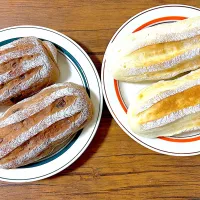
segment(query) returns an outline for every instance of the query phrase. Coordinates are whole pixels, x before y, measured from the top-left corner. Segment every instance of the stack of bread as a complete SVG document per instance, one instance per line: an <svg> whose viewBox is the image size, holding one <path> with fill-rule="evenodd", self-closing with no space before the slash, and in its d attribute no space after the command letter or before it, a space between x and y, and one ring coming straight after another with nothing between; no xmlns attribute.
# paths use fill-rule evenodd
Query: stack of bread
<svg viewBox="0 0 200 200"><path fill-rule="evenodd" d="M0 47L0 106L12 105L0 118L0 168L15 168L35 162L49 155L59 149L62 144L67 142L71 136L81 129L91 120L93 113L92 103L86 91L83 87L73 83L63 83L53 84L59 79L59 68L57 64L57 49L53 44L47 41L42 41L35 37L26 37L10 43L4 46Z"/></svg>
<svg viewBox="0 0 200 200"><path fill-rule="evenodd" d="M190 131L196 130L200 130L200 94L199 96L200 83L200 17L195 17L173 23L159 25L147 28L132 34L125 38L120 40L120 42L113 44L112 49L108 58L108 64L112 70L113 77L120 81L132 82L153 81L159 81L142 90L132 101L128 111L128 118L129 124L133 132L141 136L153 138L160 136L171 136ZM185 75L182 74L182 73L191 72ZM174 80L165 80L163 79L173 79ZM178 75L182 77L177 78Z"/></svg>

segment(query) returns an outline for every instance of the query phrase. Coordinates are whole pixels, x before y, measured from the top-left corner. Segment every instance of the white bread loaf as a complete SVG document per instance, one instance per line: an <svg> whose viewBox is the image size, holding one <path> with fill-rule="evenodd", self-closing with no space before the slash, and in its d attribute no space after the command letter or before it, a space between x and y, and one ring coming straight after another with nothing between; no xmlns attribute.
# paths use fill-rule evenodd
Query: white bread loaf
<svg viewBox="0 0 200 200"><path fill-rule="evenodd" d="M195 17L168 24L163 24L147 28L131 34L117 42L114 42L111 46L106 58L108 67L110 67L114 78L117 80L129 82L136 82L150 80L154 80L169 79L187 71L195 70L200 67L200 17Z"/></svg>
<svg viewBox="0 0 200 200"><path fill-rule="evenodd" d="M199 130L200 128L200 69L199 69L175 80L165 81L160 81L142 90L132 101L129 107L128 112L128 118L129 124L133 132L141 136L146 137L152 138L160 136L171 136L185 132Z"/></svg>

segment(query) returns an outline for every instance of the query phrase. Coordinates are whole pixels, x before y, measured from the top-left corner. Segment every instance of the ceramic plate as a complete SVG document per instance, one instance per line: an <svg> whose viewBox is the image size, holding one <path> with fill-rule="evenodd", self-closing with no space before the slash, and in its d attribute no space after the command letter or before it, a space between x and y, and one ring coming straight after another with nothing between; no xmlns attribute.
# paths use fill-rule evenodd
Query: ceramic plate
<svg viewBox="0 0 200 200"><path fill-rule="evenodd" d="M100 80L98 74L94 65L84 50L76 43L71 39L60 33L50 29L42 27L34 26L16 26L0 30L0 46L8 43L21 37L30 36L35 36L43 40L47 40L53 43L57 47L58 51L58 64L60 68L61 74L59 82L67 81L76 83L85 87L94 105L94 116L92 121L81 131L79 131L77 135L67 145L54 155L42 160L42 161L23 167L16 169L7 170L1 169L0 172L0 180L4 181L19 182L25 182L34 181L46 178L51 176L61 171L73 163L86 149L92 140L95 134L99 124L102 112L102 108L103 102ZM3 108L0 111L3 112Z"/></svg>
<svg viewBox="0 0 200 200"><path fill-rule="evenodd" d="M191 132L187 134L183 134L175 137L165 137L153 139L149 139L141 137L132 132L128 126L126 112L131 100L131 97L135 95L142 89L151 84L135 83L125 83L114 80L112 76L106 63L106 54L105 54L102 65L102 74L101 72L103 92L105 100L110 111L112 115L121 128L133 139L144 146L148 148L157 152L170 155L181 156L188 156L195 155L200 153L200 131L195 132ZM165 5L152 8L144 11L134 16L122 25L115 34L111 40L107 48L106 52L107 52L109 51L111 43L115 43L117 41L122 37L133 32L135 32L147 27L153 26L164 23L170 23L190 17L199 16L200 14L200 9L194 7L183 5Z"/></svg>

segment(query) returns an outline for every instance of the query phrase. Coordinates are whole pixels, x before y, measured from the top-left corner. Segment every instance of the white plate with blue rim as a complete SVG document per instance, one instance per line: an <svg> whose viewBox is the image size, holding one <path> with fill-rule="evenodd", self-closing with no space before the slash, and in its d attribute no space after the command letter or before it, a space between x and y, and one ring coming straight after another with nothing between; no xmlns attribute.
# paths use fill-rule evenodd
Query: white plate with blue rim
<svg viewBox="0 0 200 200"><path fill-rule="evenodd" d="M200 154L200 131L196 131L170 137L161 137L154 139L145 138L137 135L129 127L127 118L126 113L129 106L132 98L137 95L140 90L153 83L129 83L121 82L114 80L110 72L109 67L106 62L107 54L106 52L109 52L112 43L114 43L120 40L120 38L133 32L138 31L147 27L165 23L170 23L190 17L200 16L200 9L191 6L175 4L170 5L166 5L154 7L144 11L134 16L124 23L117 31L112 38L109 43L103 59L101 75L102 86L104 98L111 113L113 117L121 128L134 140L144 146L154 151L164 154L176 156L190 156Z"/></svg>
<svg viewBox="0 0 200 200"><path fill-rule="evenodd" d="M4 181L13 182L29 182L43 179L54 175L63 170L69 166L81 156L91 142L98 128L101 117L103 105L102 91L99 76L93 63L89 57L86 53L78 44L68 37L58 32L44 27L34 26L16 26L0 30L0 46L7 44L19 38L29 36L34 36L42 40L47 40L53 43L57 47L58 51L58 63L60 70L61 74L58 82L63 82L67 81L76 83L85 87L93 103L94 107L94 115L92 120L85 128L80 131L73 137L69 143L64 146L57 152L50 156L45 158L38 162L22 167L15 169L0 169L0 180ZM1 109L0 111L1 113L5 110Z"/></svg>

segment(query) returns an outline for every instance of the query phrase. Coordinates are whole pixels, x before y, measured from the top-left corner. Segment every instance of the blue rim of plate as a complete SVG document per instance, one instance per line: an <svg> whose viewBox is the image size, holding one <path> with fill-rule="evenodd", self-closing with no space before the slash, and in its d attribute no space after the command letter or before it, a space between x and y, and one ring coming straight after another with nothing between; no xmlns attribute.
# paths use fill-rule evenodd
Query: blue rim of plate
<svg viewBox="0 0 200 200"><path fill-rule="evenodd" d="M1 32L10 30L14 29L25 28L31 28L43 30L51 32L60 36L65 39L66 39L78 48L83 54L90 64L95 75L97 80L99 91L100 102L99 102L97 118L94 127L90 136L85 144L75 156L69 161L64 165L54 170L53 171L43 175L31 178L27 178L17 179L8 178L0 177L1 180L16 181L32 181L49 177L49 176L53 175L57 172L59 172L64 169L71 164L82 154L84 149L89 145L92 138L93 138L100 121L99 119L102 113L103 103L103 96L102 96L100 80L97 72L95 68L94 69L94 65L85 52L81 49L79 45L77 45L74 41L60 33L51 29L45 28L46 27L32 26L18 26L16 27L12 27L1 30L0 31ZM89 96L90 96L90 93L89 84L84 71L80 64L79 63L68 51L57 44L53 43L62 53L63 54L69 58L69 59L76 67L78 70L80 76L81 74L81 79L82 79L84 84L83 84ZM41 165L46 164L46 163L50 162L63 154L73 145L80 135L81 133L81 129L77 134L72 140L69 144L56 154L53 156L43 161L39 162ZM13 41L14 40L19 39L17 38L14 38L6 40L0 42L0 46L4 45ZM40 165L36 165L39 163L36 163L25 166L25 168L30 168L35 167Z"/></svg>

